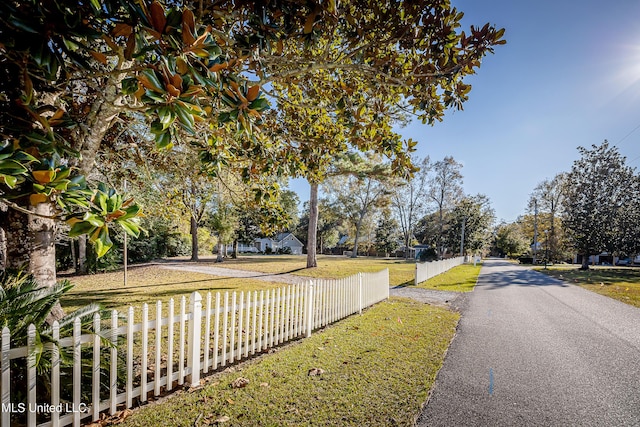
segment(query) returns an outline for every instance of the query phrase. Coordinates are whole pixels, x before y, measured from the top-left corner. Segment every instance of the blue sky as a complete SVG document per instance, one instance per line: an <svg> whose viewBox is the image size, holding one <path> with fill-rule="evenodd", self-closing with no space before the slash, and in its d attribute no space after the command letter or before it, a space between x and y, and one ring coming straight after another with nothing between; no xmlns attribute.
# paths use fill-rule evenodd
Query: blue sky
<svg viewBox="0 0 640 427"><path fill-rule="evenodd" d="M525 210L529 195L537 183L569 168L578 156L577 147L601 143L605 139L620 149L633 167L640 167L640 18L640 1L620 0L605 2L590 0L578 2L563 0L512 1L504 0L453 0L452 4L465 13L463 29L488 22L506 29L507 44L496 48L495 54L488 56L477 74L466 80L473 88L463 111L449 111L443 122L430 126L416 122L398 131L404 136L419 141L418 152L419 157L429 155L433 161L450 155L463 164L464 188L468 194L484 193L490 198L498 220L512 221ZM308 187L298 180L293 180L290 187L299 193L302 200L308 200Z"/></svg>

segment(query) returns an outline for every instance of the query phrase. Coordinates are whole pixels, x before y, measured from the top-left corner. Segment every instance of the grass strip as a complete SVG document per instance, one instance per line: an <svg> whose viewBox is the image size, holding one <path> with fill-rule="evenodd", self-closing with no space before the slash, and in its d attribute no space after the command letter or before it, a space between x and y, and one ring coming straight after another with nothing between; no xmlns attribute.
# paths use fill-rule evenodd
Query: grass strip
<svg viewBox="0 0 640 427"><path fill-rule="evenodd" d="M538 268L536 270L569 283L578 285L588 290L592 291L640 308L640 269L636 268L592 267L588 270L580 270L575 266L566 267L562 266L555 266L545 269Z"/></svg>
<svg viewBox="0 0 640 427"><path fill-rule="evenodd" d="M379 304L364 312L339 322L299 342L280 349L273 353L209 377L205 386L195 391L176 394L160 404L152 404L137 411L126 420L125 426L201 426L213 424L236 426L308 426L412 425L428 395L455 331L459 315L444 309L404 299L393 299ZM234 388L230 385L239 378L245 378L250 381L244 388ZM308 375L312 369L323 370L319 375Z"/></svg>
<svg viewBox="0 0 640 427"><path fill-rule="evenodd" d="M475 266L472 264L462 264L451 269L426 281L421 283L417 287L422 288L458 292L469 292L473 290L476 284L481 267L481 263Z"/></svg>

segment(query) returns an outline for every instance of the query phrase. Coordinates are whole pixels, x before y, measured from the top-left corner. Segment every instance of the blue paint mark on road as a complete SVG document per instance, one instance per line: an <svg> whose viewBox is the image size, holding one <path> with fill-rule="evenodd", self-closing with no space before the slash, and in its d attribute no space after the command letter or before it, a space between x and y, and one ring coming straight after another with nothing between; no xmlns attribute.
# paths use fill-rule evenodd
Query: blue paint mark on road
<svg viewBox="0 0 640 427"><path fill-rule="evenodd" d="M493 395L494 385L494 377L493 370L494 369L490 368L489 373L489 395L491 396Z"/></svg>

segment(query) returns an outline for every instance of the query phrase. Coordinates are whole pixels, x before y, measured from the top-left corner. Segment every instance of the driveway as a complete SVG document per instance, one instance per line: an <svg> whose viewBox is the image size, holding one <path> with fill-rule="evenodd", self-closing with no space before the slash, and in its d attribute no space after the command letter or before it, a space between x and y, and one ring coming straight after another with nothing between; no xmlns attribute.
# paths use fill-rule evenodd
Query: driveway
<svg viewBox="0 0 640 427"><path fill-rule="evenodd" d="M215 266L205 264L178 262L167 262L158 265L161 268L183 271L195 272L199 273L208 274L221 277L248 278L263 281L270 282L291 284L306 283L311 279L286 273L274 274L242 270Z"/></svg>
<svg viewBox="0 0 640 427"><path fill-rule="evenodd" d="M475 291L466 298L458 331L438 376L432 396L418 422L418 426L640 426L640 309L556 280L537 272L499 260L487 260L483 266Z"/></svg>

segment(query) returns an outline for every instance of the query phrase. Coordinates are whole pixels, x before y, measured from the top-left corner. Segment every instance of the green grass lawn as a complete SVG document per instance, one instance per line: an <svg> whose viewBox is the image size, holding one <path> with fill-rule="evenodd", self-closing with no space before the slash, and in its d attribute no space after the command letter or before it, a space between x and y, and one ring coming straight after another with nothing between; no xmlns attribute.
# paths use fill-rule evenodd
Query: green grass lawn
<svg viewBox="0 0 640 427"><path fill-rule="evenodd" d="M412 425L427 398L455 330L459 315L448 310L402 299L394 299L376 305L357 316L343 320L308 338L278 349L275 353L250 361L209 377L205 386L199 390L175 394L161 404L152 404L135 411L125 422L125 426L199 426L220 424L235 426L254 426L315 425L319 426ZM231 383L240 377L249 379L245 388L232 388ZM308 372L315 368L324 370L322 374L312 377Z"/></svg>
<svg viewBox="0 0 640 427"><path fill-rule="evenodd" d="M287 285L244 278L218 277L202 273L164 269L158 266L131 267L128 272L128 282L125 288L122 271L90 275L68 277L75 286L69 293L62 298L61 303L66 313L91 303L96 303L107 309L115 309L122 312L130 306L135 307L135 321L140 321L142 304L154 304L160 299L163 303L163 312L167 314L167 304L170 298L174 298L177 311L181 295L187 296L194 291L204 293L250 291L275 288ZM312 278L338 278L345 277L361 272L376 272L389 267L391 286L413 282L415 264L410 261L373 258L359 258L353 259L344 257L318 256L318 268L306 269L306 256L271 256L248 256L233 260L228 260L220 264L213 264L213 259L203 261L197 264L209 264L221 267L241 269L269 273L289 273ZM155 307L150 307L151 312L155 313Z"/></svg>
<svg viewBox="0 0 640 427"><path fill-rule="evenodd" d="M126 310L130 306L135 307L137 320L142 303L155 304L158 299L167 304L170 298L174 298L177 312L180 297L184 295L188 297L193 291L198 291L204 294L209 291L214 292L252 291L256 290L276 288L285 285L251 279L229 278L218 277L200 273L165 269L155 266L133 268L129 270L127 287L123 283L123 272L114 272L91 275L79 276L67 278L76 286L61 299L61 304L67 313L90 303L97 303L108 309ZM155 310L154 306L149 310Z"/></svg>
<svg viewBox="0 0 640 427"><path fill-rule="evenodd" d="M376 272L388 268L390 272L390 282L391 286L407 284L413 281L415 265L415 261L411 260L367 257L350 258L341 256L328 256L318 255L316 268L306 269L306 256L286 255L244 255L237 259L230 259L217 265L221 267L271 273L289 273L306 277L323 278L340 278L350 276L359 272Z"/></svg>
<svg viewBox="0 0 640 427"><path fill-rule="evenodd" d="M432 289L457 292L469 292L473 290L476 284L481 267L481 263L475 266L472 264L462 264L451 269L446 272L436 276L418 285L417 287L422 288Z"/></svg>
<svg viewBox="0 0 640 427"><path fill-rule="evenodd" d="M536 270L570 283L576 284L586 289L621 301L640 308L640 268L592 267L588 270L584 271L580 270L574 265L569 266L553 266L545 270L541 268L537 268Z"/></svg>

